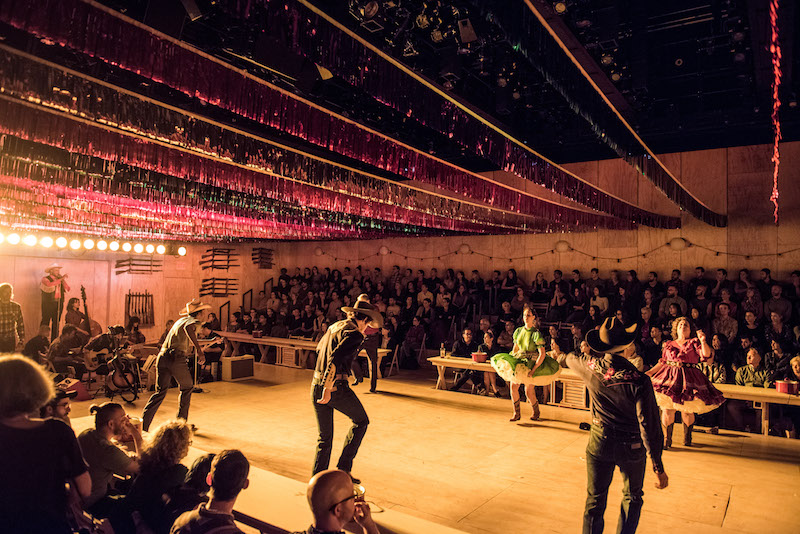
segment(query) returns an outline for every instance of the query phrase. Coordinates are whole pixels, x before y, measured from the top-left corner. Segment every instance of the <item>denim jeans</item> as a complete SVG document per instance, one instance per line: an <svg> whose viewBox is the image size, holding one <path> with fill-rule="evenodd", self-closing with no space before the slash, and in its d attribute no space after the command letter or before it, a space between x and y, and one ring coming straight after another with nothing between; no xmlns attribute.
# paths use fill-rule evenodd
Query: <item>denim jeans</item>
<svg viewBox="0 0 800 534"><path fill-rule="evenodd" d="M312 386L312 402L316 413L319 435L312 475L329 468L334 427L334 409L350 418L353 424L347 436L337 467L349 473L351 471L353 462L367 429L369 419L361 403L346 380L338 380L335 384L336 390L332 392L330 401L324 405L316 402L320 397L323 389L321 385Z"/></svg>
<svg viewBox="0 0 800 534"><path fill-rule="evenodd" d="M155 392L150 398L144 408L142 417L143 421L143 430L148 431L155 414L166 396L174 377L180 389L179 400L179 409L176 417L186 420L188 416L191 397L194 387L194 380L188 368L186 354L176 351L172 357L167 354L160 354L157 361L156 380Z"/></svg>
<svg viewBox="0 0 800 534"><path fill-rule="evenodd" d="M633 534L637 528L643 503L643 484L646 465L646 452L640 436L636 434L618 433L593 425L591 429L590 438L586 451L586 459L588 480L587 495L583 527L583 534L598 534L603 532L604 526L603 516L607 505L608 489L613 477L615 467L619 467L623 480L623 496L617 530L617 534Z"/></svg>

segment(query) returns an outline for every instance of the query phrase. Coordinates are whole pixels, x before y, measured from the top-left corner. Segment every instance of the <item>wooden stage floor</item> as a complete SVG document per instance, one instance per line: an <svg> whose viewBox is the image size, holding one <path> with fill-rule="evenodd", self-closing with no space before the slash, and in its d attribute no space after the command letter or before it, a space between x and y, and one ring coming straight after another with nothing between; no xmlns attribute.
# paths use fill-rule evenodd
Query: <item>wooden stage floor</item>
<svg viewBox="0 0 800 534"><path fill-rule="evenodd" d="M368 394L368 383L355 388L372 421L352 471L367 486L368 498L377 505L470 533L573 533L580 532L586 485L584 452L589 433L578 429L578 423L588 419L588 412L543 406L541 422L528 422L525 407L522 422L509 423L510 401L433 389L436 371L429 369L379 381L379 394ZM671 480L668 490L656 491L649 461L639 533L798 533L796 510L800 509L800 441L724 431L718 436L695 432L695 446L687 449L680 445L664 454L664 463ZM258 365L261 381L202 384L208 392L193 395L190 420L200 428L193 447L213 452L226 448L240 448L256 467L305 483L309 478L317 434L309 387L311 373ZM611 487L605 530L615 531L622 486L617 473ZM176 414L177 389L171 391L157 415L156 424ZM346 418L337 415L333 466L348 428ZM87 416L88 402L74 404L72 417ZM140 415L147 397L128 410L133 415ZM307 528L307 517L298 517L297 530ZM675 441L682 444L682 429L676 424Z"/></svg>

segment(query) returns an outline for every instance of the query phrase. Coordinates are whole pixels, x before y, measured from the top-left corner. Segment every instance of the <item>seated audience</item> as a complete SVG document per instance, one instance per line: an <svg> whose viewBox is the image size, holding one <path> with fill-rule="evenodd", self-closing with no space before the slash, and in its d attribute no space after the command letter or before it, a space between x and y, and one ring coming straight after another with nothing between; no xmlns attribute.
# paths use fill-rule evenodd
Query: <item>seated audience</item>
<svg viewBox="0 0 800 534"><path fill-rule="evenodd" d="M609 300L604 294L602 285L595 285L592 289L593 294L589 305L597 308L600 314L600 316L605 317L609 309Z"/></svg>
<svg viewBox="0 0 800 534"><path fill-rule="evenodd" d="M674 284L669 284L666 289L666 297L661 300L659 304L659 317L665 319L668 314L670 305L674 303L679 306L679 312L681 316L685 316L687 309L687 303L680 295L678 286Z"/></svg>
<svg viewBox="0 0 800 534"><path fill-rule="evenodd" d="M505 327L498 337L497 336L496 344L507 352L511 351L514 343L513 338L514 331L516 330L516 324L512 321L506 321L504 325Z"/></svg>
<svg viewBox="0 0 800 534"><path fill-rule="evenodd" d="M101 405L92 405L89 411L95 418L94 428L83 431L78 438L83 455L88 465L91 478L91 494L83 500L87 508L96 517L108 517L117 511L121 505L121 499L117 496L117 492L110 487L115 475L126 477L139 472L139 458L142 442L141 432L131 424L130 418L119 403L108 402ZM135 453L130 455L114 442L129 434L133 439Z"/></svg>
<svg viewBox="0 0 800 534"><path fill-rule="evenodd" d="M192 428L183 419L164 423L152 432L141 452L139 463L139 471L125 499L126 506L130 511L139 513L146 526L157 534L167 534L172 526L172 519L167 510L162 496L171 494L181 487L188 472L187 468L180 463L187 455L192 441ZM114 527L117 534L136 533L133 522L129 520L121 523L114 522Z"/></svg>
<svg viewBox="0 0 800 534"><path fill-rule="evenodd" d="M224 450L214 457L207 479L210 488L208 492L208 502L200 504L197 508L178 517L170 530L170 534L209 534L213 533L242 534L234 522L233 511L236 500L240 492L249 486L249 475L250 465L245 457L239 450ZM351 492L353 487L350 481Z"/></svg>
<svg viewBox="0 0 800 534"><path fill-rule="evenodd" d="M661 359L663 351L663 332L659 326L653 325L650 330L650 336L642 343L642 356L645 369L648 369L656 365Z"/></svg>
<svg viewBox="0 0 800 534"><path fill-rule="evenodd" d="M466 327L462 332L462 339L455 342L453 346L452 353L452 357L471 358L472 352L478 352L478 342L474 338L473 332L471 327ZM450 389L452 391L458 391L467 381L471 380L474 386L476 386L478 394L485 394L485 388L483 380L483 373L479 371L467 369L463 373L461 377Z"/></svg>
<svg viewBox="0 0 800 534"><path fill-rule="evenodd" d="M735 383L741 386L745 386L769 388L773 385L772 374L763 364L763 360L760 351L755 348L751 348L747 354L747 364L736 371Z"/></svg>
<svg viewBox="0 0 800 534"><path fill-rule="evenodd" d="M713 347L713 340L712 342L712 348L714 348L710 357L699 364L701 370L706 376L712 384L722 384L727 383L727 370L725 366L718 357L719 351ZM696 424L709 427L711 434L718 434L722 413L722 407L719 407L714 410L705 414L701 414L696 417Z"/></svg>
<svg viewBox="0 0 800 534"><path fill-rule="evenodd" d="M74 399L78 393L77 391L66 391L57 387L54 397L39 409L39 417L42 419L54 418L60 420L71 427L71 421L69 415L71 412L71 399Z"/></svg>
<svg viewBox="0 0 800 534"><path fill-rule="evenodd" d="M763 303L764 316L768 316L774 312L779 314L784 323L788 323L791 318L792 306L790 302L782 296L782 285L775 283L770 287L771 297Z"/></svg>
<svg viewBox="0 0 800 534"><path fill-rule="evenodd" d="M603 320L603 318L599 308L593 305L589 307L587 316L582 323L582 331L586 333L600 326Z"/></svg>
<svg viewBox="0 0 800 534"><path fill-rule="evenodd" d="M55 396L52 381L40 366L21 356L0 356L0 496L0 532L34 534L68 534L72 532L68 520L68 496L65 485L69 484L80 497L87 497L91 491L91 480L75 436L71 428L58 419L38 419L31 416Z"/></svg>
<svg viewBox="0 0 800 534"><path fill-rule="evenodd" d="M415 369L419 368L418 355L422 347L423 339L425 336L425 330L421 322L420 318L415 316L412 320L412 325L407 332L405 338L400 348L400 359L399 363L401 368L406 369Z"/></svg>
<svg viewBox="0 0 800 534"><path fill-rule="evenodd" d="M790 362L794 355L788 351L788 346L784 343L775 340L771 340L771 351L766 354L764 358L765 367L776 379L785 377L790 370Z"/></svg>
<svg viewBox="0 0 800 534"><path fill-rule="evenodd" d="M721 302L717 308L718 316L712 320L712 329L714 334L721 334L725 336L727 341L735 339L738 334L738 323L730 314L730 308L727 303Z"/></svg>
<svg viewBox="0 0 800 534"><path fill-rule="evenodd" d="M490 331L488 331L483 334L483 343L478 348L478 352L487 353L487 362L495 355L502 352L506 352L506 350L495 342L494 334ZM492 371L484 371L484 383L488 382L490 386L490 392L496 397L501 397L497 387L498 377L496 372Z"/></svg>
<svg viewBox="0 0 800 534"><path fill-rule="evenodd" d="M372 518L369 506L355 489L350 475L343 471L335 469L329 469L316 474L309 482L307 492L307 499L313 515L313 522L307 531L292 533L296 534L323 534L342 533L346 524L354 521L364 530L365 534L379 534L379 529Z"/></svg>

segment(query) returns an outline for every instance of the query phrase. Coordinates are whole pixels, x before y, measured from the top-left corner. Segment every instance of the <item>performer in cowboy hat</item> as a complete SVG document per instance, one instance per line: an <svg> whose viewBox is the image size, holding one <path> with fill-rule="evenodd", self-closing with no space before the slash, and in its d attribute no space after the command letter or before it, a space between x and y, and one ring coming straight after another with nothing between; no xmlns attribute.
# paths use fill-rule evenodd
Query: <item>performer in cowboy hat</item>
<svg viewBox="0 0 800 534"><path fill-rule="evenodd" d="M330 460L334 427L333 422L334 409L350 417L353 425L347 436L337 467L350 474L353 462L366 431L369 420L361 403L350 387L348 379L353 361L361 347L367 327L380 328L383 323L383 317L373 305L364 301L357 301L353 307L341 307L347 316L344 320L339 321L330 326L317 345L318 356L312 386L312 402L315 410L319 431L319 435L312 475L328 468Z"/></svg>
<svg viewBox="0 0 800 534"><path fill-rule="evenodd" d="M147 402L143 412L143 430L148 431L154 416L164 399L170 386L172 378L176 379L180 388L178 417L187 420L191 396L194 386L193 378L186 363L193 345L199 364L204 364L203 351L196 337L196 325L202 324L206 311L212 307L193 298L178 315L182 316L172 326L165 338L156 361L156 388L154 393Z"/></svg>
<svg viewBox="0 0 800 534"><path fill-rule="evenodd" d="M583 525L583 534L603 533L608 490L615 467L619 467L623 480L623 498L617 532L621 534L631 534L636 531L643 502L643 483L646 467L646 451L649 452L657 480L655 487L661 490L667 486L668 479L661 461L663 438L654 391L648 376L638 371L628 359L634 349L633 343L639 332L639 325L635 323L627 328L615 318L607 318L600 327L587 333L586 342L595 354L591 356L572 353L565 355L554 346L560 363L577 373L585 382L591 399L592 421L590 438L586 451L586 461L588 476L587 494Z"/></svg>
<svg viewBox="0 0 800 534"><path fill-rule="evenodd" d="M41 325L51 327L51 340L55 340L59 334L60 319L63 308L64 296L70 289L66 282L67 275L61 275L60 271L62 266L54 262L43 271L48 274L41 279L40 287L41 291L41 308L42 314Z"/></svg>

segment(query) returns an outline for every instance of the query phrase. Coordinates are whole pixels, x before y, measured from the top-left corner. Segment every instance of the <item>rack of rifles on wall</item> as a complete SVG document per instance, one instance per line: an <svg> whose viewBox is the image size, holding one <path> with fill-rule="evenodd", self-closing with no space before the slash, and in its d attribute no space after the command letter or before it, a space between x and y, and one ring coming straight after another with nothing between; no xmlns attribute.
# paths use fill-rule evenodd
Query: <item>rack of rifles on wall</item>
<svg viewBox="0 0 800 534"><path fill-rule="evenodd" d="M163 260L158 259L151 255L139 255L135 256L129 256L128 258L117 260L115 264L116 275L127 274L151 274L162 271Z"/></svg>
<svg viewBox="0 0 800 534"><path fill-rule="evenodd" d="M154 315L154 306L153 295L146 291L143 293L134 293L130 291L125 297L125 324L129 322L130 317L138 317L140 321L140 326L152 326L155 324Z"/></svg>
<svg viewBox="0 0 800 534"><path fill-rule="evenodd" d="M260 247L257 247L252 250L252 260L253 264L258 266L259 269L272 269L274 263L273 254L273 250Z"/></svg>
<svg viewBox="0 0 800 534"><path fill-rule="evenodd" d="M211 269L212 271L221 270L227 271L232 268L241 266L237 263L239 255L229 248L210 248L203 254L199 263L203 270ZM237 278L217 277L202 279L202 284L200 290L200 296L225 297L238 293L239 286L239 282Z"/></svg>

